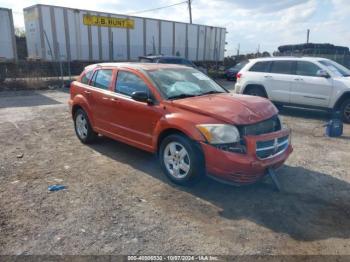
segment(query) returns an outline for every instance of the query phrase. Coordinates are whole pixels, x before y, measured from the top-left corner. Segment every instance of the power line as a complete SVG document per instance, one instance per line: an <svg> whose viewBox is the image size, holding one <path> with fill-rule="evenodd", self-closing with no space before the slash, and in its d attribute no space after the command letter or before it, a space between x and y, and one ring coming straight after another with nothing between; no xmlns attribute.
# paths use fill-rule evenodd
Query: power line
<svg viewBox="0 0 350 262"><path fill-rule="evenodd" d="M135 12L128 13L127 15L131 15L143 13L153 11L159 10L175 6L183 4L188 3L188 1L184 1L182 2L181 2L170 5L160 7L151 9L143 10Z"/></svg>

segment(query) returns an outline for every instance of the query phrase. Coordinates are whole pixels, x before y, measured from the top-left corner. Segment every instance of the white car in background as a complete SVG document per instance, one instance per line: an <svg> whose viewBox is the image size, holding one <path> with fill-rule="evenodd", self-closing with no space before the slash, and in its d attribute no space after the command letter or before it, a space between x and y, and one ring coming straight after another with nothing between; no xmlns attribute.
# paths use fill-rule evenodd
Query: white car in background
<svg viewBox="0 0 350 262"><path fill-rule="evenodd" d="M301 107L340 111L342 115L344 122L350 123L350 70L339 64L329 59L312 57L271 57L269 58L252 59L237 75L237 81L235 87L235 92L239 94L255 95L268 98L276 104L285 105L297 106Z"/></svg>

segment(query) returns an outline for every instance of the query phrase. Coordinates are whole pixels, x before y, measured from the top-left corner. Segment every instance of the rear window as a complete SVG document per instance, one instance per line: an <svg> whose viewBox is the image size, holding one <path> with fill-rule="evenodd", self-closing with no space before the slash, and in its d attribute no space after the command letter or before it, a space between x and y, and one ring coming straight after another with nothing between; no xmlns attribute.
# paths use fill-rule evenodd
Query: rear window
<svg viewBox="0 0 350 262"><path fill-rule="evenodd" d="M269 67L271 62L266 61L264 62L258 62L256 63L251 67L249 71L256 72L267 72L269 71Z"/></svg>
<svg viewBox="0 0 350 262"><path fill-rule="evenodd" d="M92 76L93 72L93 70L89 70L82 76L81 81L81 83L85 84L89 84L89 82Z"/></svg>
<svg viewBox="0 0 350 262"><path fill-rule="evenodd" d="M282 74L294 74L293 71L293 67L294 61L272 61L271 63L271 67L270 71L271 73Z"/></svg>

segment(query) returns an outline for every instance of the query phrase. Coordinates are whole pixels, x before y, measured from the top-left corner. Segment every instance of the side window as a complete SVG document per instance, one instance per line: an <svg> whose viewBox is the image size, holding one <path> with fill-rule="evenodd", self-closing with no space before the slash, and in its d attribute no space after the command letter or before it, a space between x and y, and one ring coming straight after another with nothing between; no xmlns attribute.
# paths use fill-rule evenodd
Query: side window
<svg viewBox="0 0 350 262"><path fill-rule="evenodd" d="M293 67L294 61L272 61L270 72L272 73L281 74L294 74L293 69Z"/></svg>
<svg viewBox="0 0 350 262"><path fill-rule="evenodd" d="M83 75L81 79L81 83L88 85L93 73L93 70L90 70L88 71Z"/></svg>
<svg viewBox="0 0 350 262"><path fill-rule="evenodd" d="M258 62L254 64L249 70L249 71L256 72L268 72L269 70L270 62Z"/></svg>
<svg viewBox="0 0 350 262"><path fill-rule="evenodd" d="M119 71L118 74L117 78L115 91L118 93L125 94L123 95L131 96L133 92L137 91L141 91L148 92L148 88L146 84L141 78L134 74L130 72L123 71Z"/></svg>
<svg viewBox="0 0 350 262"><path fill-rule="evenodd" d="M109 88L112 78L112 70L110 69L99 69L101 70L97 70L93 78L93 83L91 84L95 87L107 90Z"/></svg>
<svg viewBox="0 0 350 262"><path fill-rule="evenodd" d="M321 69L318 66L310 62L302 61L298 61L297 64L296 73L297 75L306 76L317 76L317 72Z"/></svg>

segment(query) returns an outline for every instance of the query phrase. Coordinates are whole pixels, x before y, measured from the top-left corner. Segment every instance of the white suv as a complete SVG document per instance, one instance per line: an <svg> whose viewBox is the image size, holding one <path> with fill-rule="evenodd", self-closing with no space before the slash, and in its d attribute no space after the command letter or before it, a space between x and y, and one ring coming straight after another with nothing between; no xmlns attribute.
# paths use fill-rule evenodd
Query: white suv
<svg viewBox="0 0 350 262"><path fill-rule="evenodd" d="M237 81L235 88L235 93L260 96L268 98L277 104L281 104L330 110L340 111L345 122L350 123L350 70L339 64L331 60L323 58L307 57L295 58L297 57L272 57L270 58L252 59L237 75Z"/></svg>

